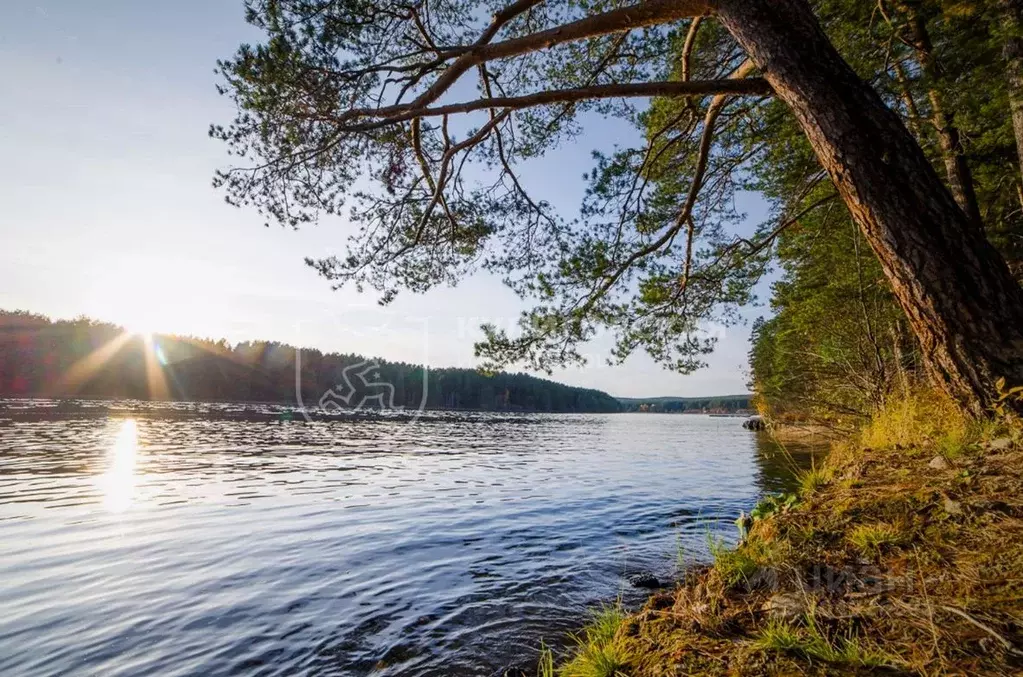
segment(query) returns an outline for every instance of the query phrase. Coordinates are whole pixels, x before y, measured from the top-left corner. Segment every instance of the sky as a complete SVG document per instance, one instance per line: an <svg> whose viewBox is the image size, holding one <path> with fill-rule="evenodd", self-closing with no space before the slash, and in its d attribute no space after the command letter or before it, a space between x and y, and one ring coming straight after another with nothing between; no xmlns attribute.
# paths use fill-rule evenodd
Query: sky
<svg viewBox="0 0 1023 677"><path fill-rule="evenodd" d="M234 112L229 101L216 93L215 60L230 56L241 42L257 42L260 36L244 23L241 0L181 0L172 4L131 0L24 0L5 7L0 29L0 159L0 308L28 310L60 319L86 315L140 331L165 332L238 341L256 339L439 366L474 367L473 346L483 321L511 328L525 305L495 277L480 273L451 288L440 288L423 295L403 294L385 310L378 307L373 296L348 289L335 291L302 262L305 257L342 253L349 226L342 217L296 231L265 226L259 213L231 208L211 186L213 171L229 164L223 145L207 137L210 122L227 123ZM614 367L604 364L612 341L600 335L586 347L589 365L555 372L555 380L629 397L718 395L746 392L749 325L712 329L720 341L708 367L690 376L667 372L643 354ZM576 209L597 139L629 141L631 131L620 123L597 120L580 137L530 169L525 180L560 207ZM753 199L748 206L751 223L763 219L763 206ZM762 305L743 312L749 320L768 311Z"/></svg>

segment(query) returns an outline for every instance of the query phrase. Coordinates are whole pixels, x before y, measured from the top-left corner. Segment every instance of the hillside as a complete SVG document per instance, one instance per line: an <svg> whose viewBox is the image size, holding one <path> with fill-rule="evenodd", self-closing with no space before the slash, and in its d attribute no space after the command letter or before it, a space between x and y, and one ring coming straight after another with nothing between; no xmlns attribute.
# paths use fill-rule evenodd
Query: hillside
<svg viewBox="0 0 1023 677"><path fill-rule="evenodd" d="M231 345L224 341L167 335L143 336L126 333L122 327L85 318L64 321L20 311L0 311L0 397L105 398L216 401L263 401L297 404L299 399L308 406L426 408L448 408L496 411L611 412L622 410L617 400L602 391L574 387L520 373L483 374L475 370L449 368L424 370L422 365L394 362L352 354L329 353L259 340Z"/></svg>

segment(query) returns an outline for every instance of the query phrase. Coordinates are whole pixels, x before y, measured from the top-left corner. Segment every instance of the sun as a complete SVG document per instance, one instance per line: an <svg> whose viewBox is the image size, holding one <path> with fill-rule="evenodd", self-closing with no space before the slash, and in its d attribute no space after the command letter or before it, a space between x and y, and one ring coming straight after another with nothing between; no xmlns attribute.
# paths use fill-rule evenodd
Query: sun
<svg viewBox="0 0 1023 677"><path fill-rule="evenodd" d="M101 317L105 315L114 323L120 325L125 334L140 337L144 339L151 338L166 321L163 312L163 304L147 294L147 289L124 289L119 296L109 296L104 299L105 306L110 309L108 313L96 315Z"/></svg>
<svg viewBox="0 0 1023 677"><path fill-rule="evenodd" d="M133 336L137 336L148 342L152 340L154 332L152 324L147 319L141 318L133 318L133 319L122 323L123 328L126 333Z"/></svg>
<svg viewBox="0 0 1023 677"><path fill-rule="evenodd" d="M125 333L130 336L130 337L140 339L147 348L151 347L154 343L153 338L153 332L143 329L133 329L125 327Z"/></svg>

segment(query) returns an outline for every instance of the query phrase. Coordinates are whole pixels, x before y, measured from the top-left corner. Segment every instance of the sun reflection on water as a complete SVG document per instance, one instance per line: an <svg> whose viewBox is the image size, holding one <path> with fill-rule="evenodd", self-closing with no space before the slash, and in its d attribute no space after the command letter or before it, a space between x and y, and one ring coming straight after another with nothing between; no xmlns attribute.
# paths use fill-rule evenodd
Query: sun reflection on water
<svg viewBox="0 0 1023 677"><path fill-rule="evenodd" d="M109 512L122 513L131 506L134 496L135 478L134 474L138 444L137 439L137 425L135 419L127 419L123 423L107 456L107 469L100 482L104 495L104 506Z"/></svg>

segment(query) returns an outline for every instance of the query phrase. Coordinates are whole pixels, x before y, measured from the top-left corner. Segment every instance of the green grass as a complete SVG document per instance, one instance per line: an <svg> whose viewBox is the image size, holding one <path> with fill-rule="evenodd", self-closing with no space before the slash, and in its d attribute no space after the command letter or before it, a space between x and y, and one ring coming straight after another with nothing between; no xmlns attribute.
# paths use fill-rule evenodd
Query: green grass
<svg viewBox="0 0 1023 677"><path fill-rule="evenodd" d="M748 582L759 570L762 564L760 549L750 542L739 548L732 548L728 546L721 540L710 539L709 546L710 552L714 560L714 567L727 585L734 586Z"/></svg>
<svg viewBox="0 0 1023 677"><path fill-rule="evenodd" d="M875 413L862 433L862 445L869 448L929 453L936 452L947 459L954 460L979 449L983 442L1008 433L1012 428L1004 417L986 420L975 420L967 417L945 397L932 392L911 394L888 402Z"/></svg>
<svg viewBox="0 0 1023 677"><path fill-rule="evenodd" d="M537 677L556 677L553 651L541 640L540 656L538 664L537 673Z"/></svg>
<svg viewBox="0 0 1023 677"><path fill-rule="evenodd" d="M561 677L620 677L627 665L628 655L616 639L618 631L626 619L626 613L620 604L602 606L593 612L590 620L580 635L575 637L578 645L574 657L556 672ZM547 677L554 672L551 664L551 673L541 673L541 677Z"/></svg>
<svg viewBox="0 0 1023 677"><path fill-rule="evenodd" d="M685 549L681 533L676 533L676 570L680 578L684 578L687 568Z"/></svg>
<svg viewBox="0 0 1023 677"><path fill-rule="evenodd" d="M793 493L784 493L780 494L772 494L763 497L750 512L750 516L754 521L767 519L774 515L786 512L798 504L798 496Z"/></svg>
<svg viewBox="0 0 1023 677"><path fill-rule="evenodd" d="M952 460L962 456L972 447L972 442L958 431L942 434L936 441L936 446L938 453L948 459Z"/></svg>
<svg viewBox="0 0 1023 677"><path fill-rule="evenodd" d="M561 668L558 674L562 677L622 677L627 666L627 656L622 648L615 643L602 646L584 646L573 660Z"/></svg>
<svg viewBox="0 0 1023 677"><path fill-rule="evenodd" d="M893 399L876 411L862 433L862 442L865 447L880 449L915 449L926 448L932 445L937 452L950 459L959 457L976 447L981 440L993 438L1005 430L1006 422L999 420L988 420L978 421L967 417L947 398L935 392L924 391Z"/></svg>
<svg viewBox="0 0 1023 677"><path fill-rule="evenodd" d="M790 623L778 620L770 620L754 642L757 648L764 650L787 652L801 652L805 644L805 640L799 629Z"/></svg>
<svg viewBox="0 0 1023 677"><path fill-rule="evenodd" d="M869 423L863 430L862 441L864 446L879 449L905 448L919 446L923 440L935 438L943 432L948 432L963 425L965 420L962 414L947 400L928 392L912 393L900 398L893 398L873 414Z"/></svg>
<svg viewBox="0 0 1023 677"><path fill-rule="evenodd" d="M904 540L904 533L896 526L880 522L879 523L859 525L852 530L848 536L849 542L864 555L869 556L879 554L886 547L897 545Z"/></svg>
<svg viewBox="0 0 1023 677"><path fill-rule="evenodd" d="M861 641L853 637L836 638L833 642L819 629L812 613L806 615L806 628L801 628L781 620L771 620L761 632L753 644L758 648L767 651L776 651L799 655L805 658L822 660L826 662L861 667L891 667L902 663L897 657L879 650L865 646Z"/></svg>
<svg viewBox="0 0 1023 677"><path fill-rule="evenodd" d="M819 466L815 465L807 470L800 471L797 475L802 495L807 496L812 494L822 487L830 483L833 477L833 472L830 467L825 465Z"/></svg>
<svg viewBox="0 0 1023 677"><path fill-rule="evenodd" d="M592 613L590 621L584 629L583 634L586 642L592 644L608 643L614 639L615 635L626 618L626 614L621 605L616 603L612 605L603 605Z"/></svg>

